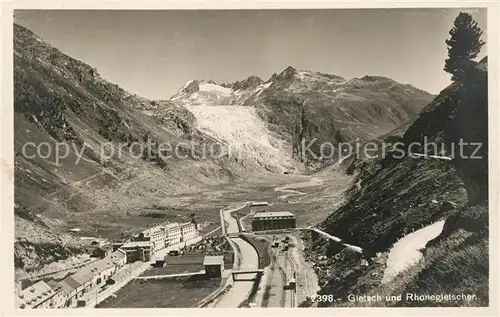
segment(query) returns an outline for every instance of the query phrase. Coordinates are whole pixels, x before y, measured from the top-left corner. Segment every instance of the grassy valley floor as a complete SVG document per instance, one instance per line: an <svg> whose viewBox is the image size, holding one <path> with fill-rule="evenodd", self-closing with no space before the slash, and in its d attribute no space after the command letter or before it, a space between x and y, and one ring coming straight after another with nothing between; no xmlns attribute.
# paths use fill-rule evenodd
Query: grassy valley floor
<svg viewBox="0 0 500 317"><path fill-rule="evenodd" d="M182 277L180 278L173 278L157 280L134 280L128 284L116 293L116 297L111 297L106 300L97 306L97 308L149 308L153 307L158 308L186 308L195 306L201 300L210 294L218 288L220 284L220 279L216 278L212 279L208 279L197 277Z"/></svg>

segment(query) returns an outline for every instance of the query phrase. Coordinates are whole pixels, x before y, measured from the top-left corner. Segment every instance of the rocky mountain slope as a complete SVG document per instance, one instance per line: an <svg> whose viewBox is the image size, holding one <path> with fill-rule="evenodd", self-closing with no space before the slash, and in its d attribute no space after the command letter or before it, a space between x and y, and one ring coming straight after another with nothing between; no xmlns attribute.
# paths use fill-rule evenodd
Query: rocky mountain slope
<svg viewBox="0 0 500 317"><path fill-rule="evenodd" d="M196 192L207 186L221 184L234 180L249 170L259 169L258 165L245 166L226 156L202 158L203 147L220 144L220 142L197 129L195 117L185 108L168 101L152 101L136 96L101 78L95 69L62 53L22 26L14 24L14 69L15 185L16 245L16 266L28 269L52 260L62 253L60 246L74 246L78 241L64 234L57 239L51 233L58 234L72 228L84 228L83 234L117 236L147 223L137 214L147 206L162 205L162 200L168 195ZM163 157L157 156L159 142L170 145ZM44 252L32 253L42 244L55 248L43 248Z"/></svg>
<svg viewBox="0 0 500 317"><path fill-rule="evenodd" d="M337 245L326 244L320 239L313 237L309 246L311 258L319 263L316 268L322 284L321 294L334 294L336 301L319 305L354 306L456 306L460 305L483 306L488 304L488 136L487 62L484 58L471 75L471 79L462 90L455 84L450 85L422 110L401 136L400 130L384 137L399 141L406 152L405 157L397 159L391 151L386 157L377 159L357 158L352 164L351 171L358 171L356 185L351 190L351 195L347 202L320 225L327 232L363 249L363 255L353 254ZM429 242L423 252L425 258L402 273L389 284L381 284L387 253L390 247L405 235L441 219L446 219L443 230L439 236ZM406 293L429 294L476 294L476 300L442 301L402 301L352 302L347 299L347 294L368 295L397 295ZM427 154L453 157L452 160L413 158L408 155L409 146L414 142L423 145L412 150L421 153L425 151L424 138L439 145L436 150L430 145ZM460 157L459 146L461 140L467 144ZM481 144L480 148L472 144Z"/></svg>
<svg viewBox="0 0 500 317"><path fill-rule="evenodd" d="M16 24L14 28L15 166L16 266L28 270L74 253L81 241L67 231L73 228L83 229L79 235L119 238L141 227L157 221L143 216L148 208L168 215L169 220L184 219L171 201L183 203L183 195L198 193L244 180L249 175L260 174L264 180L268 172L279 173L291 172L303 169L299 155L302 144L298 140L318 138L318 142L352 141L356 138L368 139L393 129L416 114L432 96L411 86L399 84L387 78L375 77L348 80L332 75L296 70L290 67L266 81L254 76L232 83L219 85L211 81L190 81L169 100L149 100L130 93L100 77L97 70L60 52L27 29ZM216 155L207 155L207 149L230 149L236 152ZM168 144L167 158L158 156L158 144ZM312 146L313 151L318 152L318 147Z"/></svg>
<svg viewBox="0 0 500 317"><path fill-rule="evenodd" d="M264 122L273 139L285 141L290 148L290 153L294 159L303 162L318 161L328 158L331 152L324 151L325 157L321 158L320 145L325 142L335 144L342 142L354 141L355 139L368 140L390 131L411 119L431 100L433 96L410 85L404 85L385 77L369 76L347 80L338 76L308 71L299 71L289 66L279 74L275 74L265 82L257 76L251 76L244 80L233 83L218 85L212 81L206 82L194 80L187 83L172 97L171 101L188 107L232 105L254 108L256 113ZM308 153L303 146L317 139L310 148L314 154Z"/></svg>

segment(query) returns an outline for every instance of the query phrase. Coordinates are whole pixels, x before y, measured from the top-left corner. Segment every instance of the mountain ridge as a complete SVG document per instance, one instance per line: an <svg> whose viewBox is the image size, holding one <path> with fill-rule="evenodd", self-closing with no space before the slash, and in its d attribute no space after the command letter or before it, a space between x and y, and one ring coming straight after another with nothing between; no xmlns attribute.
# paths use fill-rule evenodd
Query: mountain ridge
<svg viewBox="0 0 500 317"><path fill-rule="evenodd" d="M367 132L356 128L357 124L369 125L368 114L354 119L356 124L343 123L346 113L335 104L340 100L341 106L346 97L357 100L359 105L370 108L366 103L370 96L378 95L377 89L382 89L384 99L393 94L397 98L389 99L394 105L414 93L399 85L393 93L375 83L351 82L345 88L343 78L318 72L299 71L290 66L266 82L255 76L222 87L213 81L194 80L187 82L178 94L169 100L150 100L129 92L101 78L96 69L59 51L22 26L14 24L15 159L16 263L26 269L35 268L55 257L37 251L35 255L29 249L31 245L37 250L48 241L46 230L65 232L72 228L86 226L88 235L118 237L134 229L130 223L147 223L137 214L145 207L165 204L165 196L197 192L207 187L237 182L252 173L288 173L303 171L303 161L296 155L301 146L296 142L302 138L309 140L319 136L321 142L338 142L337 133L349 141ZM53 147L58 143L69 144L69 155L54 165L54 153L43 159L28 159L22 155L22 147L26 142L48 143ZM188 158L148 158L144 152L132 150L131 144L147 145L152 140L152 144L167 143L180 146L179 151ZM206 160L198 158L206 145L229 146L244 154L233 157L227 155ZM412 107L401 110L401 118L385 114L396 121L388 125L386 119L380 121L383 132L411 115ZM199 107L221 107L225 113L214 112L211 118L206 111L201 118L194 108ZM72 246L79 244L73 237L67 236L56 245L48 247L56 253L60 245ZM221 129L220 121L228 119L226 115L233 116L230 122L238 122L236 129ZM118 156L107 157L102 144L111 144L110 149ZM419 108L428 94L423 94L414 107ZM356 89L365 92L367 96L358 96ZM26 228L39 232L30 236ZM233 112L231 107L239 107L239 112ZM338 111L330 116L331 109ZM27 154L34 154L33 148Z"/></svg>
<svg viewBox="0 0 500 317"><path fill-rule="evenodd" d="M448 86L425 107L403 132L397 129L383 138L394 138L403 145L406 154L401 158L395 158L392 151L376 158L356 158L352 163L351 172L356 171L356 178L345 203L319 225L326 232L337 235L346 243L359 246L363 249L363 255L353 254L336 246L329 246L313 236L309 241L311 260L315 262L324 254L329 258L315 268L323 286L319 294L331 294L338 300L330 303L321 303L320 306L357 306L361 304L347 301L347 295L354 293L370 296L375 294L392 295L409 293L424 294L459 294L463 292L476 294L478 298L476 304L464 300L453 302L437 302L427 301L419 305L438 306L488 306L488 140L487 59L482 59L471 72L471 80L465 84L463 90L455 82ZM381 283L388 250L398 241L410 233L442 220L445 224L440 234L428 242L422 250L423 260L401 272L395 280L387 284ZM444 153L429 153L433 155L451 156L451 161L429 158L412 158L407 151L410 144L426 144L423 137L443 147ZM465 157L450 154L461 141L483 144L477 153L478 159L470 159L472 147L465 147ZM416 306L404 298L399 302L365 302L362 306ZM426 149L422 146L414 151L422 152Z"/></svg>
<svg viewBox="0 0 500 317"><path fill-rule="evenodd" d="M76 251L80 240L65 233L71 228L80 227L86 228L85 233L91 236L105 235L117 238L133 229L132 224L144 225L154 220L140 217L141 210L146 206L161 205L167 195L197 192L203 188L237 180L247 174L263 168L251 162L243 164L228 156L203 157L205 147L224 145L196 128L196 119L187 109L168 101L149 100L128 92L120 87L101 78L96 69L61 52L21 25L14 24L14 90L15 182L16 266L31 270L51 261L64 244L68 247L66 254ZM161 157L156 146L161 143L170 145L172 150ZM61 241L46 237L48 229L64 236ZM56 157L55 150L58 146L64 154ZM47 144L42 149L37 152L39 144ZM119 224L115 220L116 216L120 218ZM52 240L57 244L46 244Z"/></svg>
<svg viewBox="0 0 500 317"><path fill-rule="evenodd" d="M241 106L255 108L258 116L266 123L267 129L279 139L286 140L291 148L292 157L300 162L312 167L337 156L323 157L320 146L325 143L336 145L341 142L352 142L358 139L367 141L390 131L411 120L434 96L422 90L406 84L401 84L389 78L381 76L367 76L347 80L340 76L318 72L298 70L290 65L279 73L275 73L266 81L254 76L229 84L216 85L202 91L198 88L192 91L191 87L203 81L196 80L187 82L170 100L175 103L188 107L205 106ZM310 151L303 144L307 144L314 141ZM252 84L245 85L248 81Z"/></svg>

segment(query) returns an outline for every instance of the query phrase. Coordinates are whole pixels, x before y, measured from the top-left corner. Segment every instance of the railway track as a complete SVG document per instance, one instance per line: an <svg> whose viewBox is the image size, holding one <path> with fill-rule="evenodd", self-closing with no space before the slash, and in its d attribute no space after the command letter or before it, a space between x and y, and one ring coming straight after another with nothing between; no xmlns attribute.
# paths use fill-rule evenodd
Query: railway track
<svg viewBox="0 0 500 317"><path fill-rule="evenodd" d="M283 270L283 266L280 262L284 261L284 256L280 254L280 252L270 248L269 253L271 257L270 274L268 281L266 285L263 304L263 307L285 307L286 303L286 294L284 290L284 286L286 285L286 271Z"/></svg>
<svg viewBox="0 0 500 317"><path fill-rule="evenodd" d="M297 280L296 272L298 271L298 267L299 267L295 261L291 255L290 257L288 253L292 251L290 250L285 253L286 262L287 266L286 275L289 281L292 277L295 281L295 285L297 285L298 285ZM297 307L297 297L296 286L292 289L287 289L288 305L285 307Z"/></svg>
<svg viewBox="0 0 500 317"><path fill-rule="evenodd" d="M281 292L280 304L280 307L286 307L287 300L286 296L286 292L284 288L286 284L286 259L284 262L284 266L283 268L279 262L279 258L277 258L278 271L279 271L281 278L282 283L276 286L281 290L277 290Z"/></svg>
<svg viewBox="0 0 500 317"><path fill-rule="evenodd" d="M296 290L294 289L287 289L286 294L287 292L287 298L288 298L286 307L296 307ZM286 258L286 262L288 265L287 276L289 281L291 278L295 278L295 272L296 272L295 268L296 268L295 264L291 258L287 256Z"/></svg>
<svg viewBox="0 0 500 317"><path fill-rule="evenodd" d="M288 283L292 278L296 279L296 273L299 267L292 257L289 254L290 250L282 250L283 246L281 242L279 245L273 248L271 247L268 249L271 259L269 278L266 284L265 289L264 299L262 307L297 307L297 298L296 289L288 289Z"/></svg>

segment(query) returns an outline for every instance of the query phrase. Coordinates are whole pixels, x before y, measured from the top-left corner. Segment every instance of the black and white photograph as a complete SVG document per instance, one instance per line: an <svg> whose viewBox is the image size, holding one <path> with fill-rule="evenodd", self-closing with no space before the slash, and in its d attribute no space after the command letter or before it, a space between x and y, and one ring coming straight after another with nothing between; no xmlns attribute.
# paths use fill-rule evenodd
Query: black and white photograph
<svg viewBox="0 0 500 317"><path fill-rule="evenodd" d="M12 209L3 212L13 218L13 247L3 257L13 257L14 310L87 309L200 308L325 308L490 307L495 300L490 295L490 244L488 130L493 121L489 121L488 57L498 59L498 51L489 53L487 6L469 7L258 9L141 9L13 9L11 50L2 50L12 61L13 102L13 107Z"/></svg>

